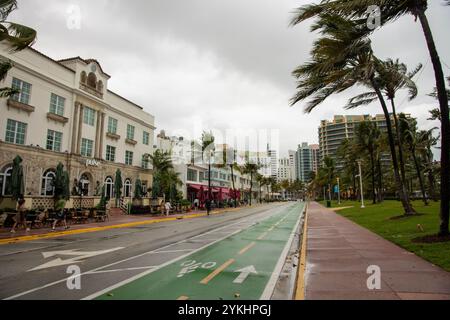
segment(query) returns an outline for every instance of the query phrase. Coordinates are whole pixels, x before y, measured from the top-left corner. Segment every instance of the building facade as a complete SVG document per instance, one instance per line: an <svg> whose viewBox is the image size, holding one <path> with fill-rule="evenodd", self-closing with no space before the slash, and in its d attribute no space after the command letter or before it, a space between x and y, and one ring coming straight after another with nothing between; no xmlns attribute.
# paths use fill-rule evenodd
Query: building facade
<svg viewBox="0 0 450 320"><path fill-rule="evenodd" d="M297 162L296 160L297 168L297 179L305 183L310 181L313 172L317 172L317 157L318 149L316 145L310 145L305 142L298 146L298 149L296 154Z"/></svg>
<svg viewBox="0 0 450 320"><path fill-rule="evenodd" d="M336 162L337 158L337 151L342 142L346 139L353 139L355 135L356 129L359 123L366 121L371 121L376 123L381 132L387 133L387 127L385 117L384 115L377 115L373 116L369 115L335 115L332 121L322 120L319 129L319 166L327 156L331 158ZM390 161L389 155L382 156L385 161ZM392 122L394 126L394 119L391 118ZM408 113L406 117L411 117ZM338 163L336 167L340 167Z"/></svg>
<svg viewBox="0 0 450 320"><path fill-rule="evenodd" d="M1 118L0 123L0 190L2 199L7 198L10 192L8 187L13 159L18 155L23 159L25 182L25 196L32 198L32 206L51 207L53 194L52 180L55 176L56 166L61 162L70 175L70 187L74 196L82 195L83 207L92 206L98 199L104 186L107 197L113 197L115 174L118 168L122 171L123 196L131 196L136 179L142 180L145 189L152 184L152 172L148 158L152 151L154 131L154 117L135 104L108 89L109 74L105 73L98 61L91 59L85 60L79 57L57 61L31 48L12 54L6 47L0 46L1 58L11 60L14 65L1 85L18 89L19 93L7 99L0 99Z"/></svg>

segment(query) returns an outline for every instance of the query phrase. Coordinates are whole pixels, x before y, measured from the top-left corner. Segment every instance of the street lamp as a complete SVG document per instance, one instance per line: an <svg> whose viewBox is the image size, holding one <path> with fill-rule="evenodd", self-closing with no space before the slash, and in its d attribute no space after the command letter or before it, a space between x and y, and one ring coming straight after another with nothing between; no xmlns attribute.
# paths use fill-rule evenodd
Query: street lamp
<svg viewBox="0 0 450 320"><path fill-rule="evenodd" d="M365 209L364 201L363 188L362 171L361 164L361 160L358 160L357 163L358 163L359 171L360 184L361 194L361 208Z"/></svg>

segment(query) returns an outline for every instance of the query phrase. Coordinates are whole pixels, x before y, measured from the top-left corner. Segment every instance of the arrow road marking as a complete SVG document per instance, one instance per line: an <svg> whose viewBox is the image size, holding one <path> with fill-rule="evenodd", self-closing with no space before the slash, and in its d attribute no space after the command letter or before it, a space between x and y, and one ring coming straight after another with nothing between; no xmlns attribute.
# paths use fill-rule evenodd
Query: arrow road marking
<svg viewBox="0 0 450 320"><path fill-rule="evenodd" d="M248 277L251 274L258 274L254 266L252 265L235 271L235 272L239 272L241 274L232 282L238 284L242 284Z"/></svg>
<svg viewBox="0 0 450 320"><path fill-rule="evenodd" d="M66 265L69 265L82 262L86 259L96 256L105 254L119 250L125 249L122 247L115 248L106 250L85 252L80 252L79 249L68 250L48 252L43 252L42 254L45 259L52 257L59 256L73 256L73 258L65 259L57 258L53 260L43 264L28 271L29 272L34 271Z"/></svg>

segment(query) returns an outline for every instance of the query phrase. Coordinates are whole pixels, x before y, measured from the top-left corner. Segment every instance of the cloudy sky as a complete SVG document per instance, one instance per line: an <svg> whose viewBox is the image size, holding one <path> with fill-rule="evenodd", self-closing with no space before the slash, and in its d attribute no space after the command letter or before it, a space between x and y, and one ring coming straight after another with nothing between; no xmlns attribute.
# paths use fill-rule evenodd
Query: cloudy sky
<svg viewBox="0 0 450 320"><path fill-rule="evenodd" d="M295 79L290 75L293 69L307 60L315 34L310 33L308 23L292 28L288 26L294 9L311 1L293 0L84 0L45 0L19 0L19 10L13 13L11 20L24 23L38 30L38 40L33 47L56 59L77 56L99 60L104 70L112 76L109 85L110 89L134 101L156 117L156 126L170 134L178 130L192 130L194 123L202 123L203 127L212 129L245 128L260 130L279 130L281 155L303 142L318 143L317 130L321 119L331 119L334 114L381 114L380 106L374 104L354 111L345 111L342 107L350 97L362 91L358 88L330 98L310 114L304 114L302 104L289 108L289 100L295 92ZM425 129L440 125L436 122L427 121L428 110L436 106L436 102L426 95L434 89L433 70L420 26L413 17L407 16L375 33L373 37L375 53L382 58L399 58L412 68L421 62L425 67L416 79L420 92L419 97L411 103L400 93L397 101L400 111L407 112L418 118L420 126ZM428 15L446 75L450 75L450 46L448 34L450 27L450 7L444 7L441 0L431 0ZM79 8L81 18L79 28L73 22Z"/></svg>

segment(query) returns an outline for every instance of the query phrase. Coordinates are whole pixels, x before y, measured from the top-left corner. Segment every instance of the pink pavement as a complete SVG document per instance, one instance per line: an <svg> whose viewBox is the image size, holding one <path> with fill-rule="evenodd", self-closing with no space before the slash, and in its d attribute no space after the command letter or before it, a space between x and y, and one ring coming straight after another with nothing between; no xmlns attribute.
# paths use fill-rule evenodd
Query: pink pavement
<svg viewBox="0 0 450 320"><path fill-rule="evenodd" d="M317 203L311 203L308 213L307 248L305 280L306 292L306 299L313 300L335 300L372 299L393 300L429 299L450 300L450 273L401 248L347 219L323 207ZM369 290L367 286L367 279L371 276L367 272L367 268L372 265L379 266L381 271L381 290Z"/></svg>

